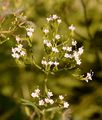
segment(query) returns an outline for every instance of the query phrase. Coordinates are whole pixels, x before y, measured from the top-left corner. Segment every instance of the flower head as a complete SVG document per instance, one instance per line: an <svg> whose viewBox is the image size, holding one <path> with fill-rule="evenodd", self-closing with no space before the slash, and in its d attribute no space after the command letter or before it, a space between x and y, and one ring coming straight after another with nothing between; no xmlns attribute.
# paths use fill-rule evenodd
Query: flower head
<svg viewBox="0 0 102 120"><path fill-rule="evenodd" d="M59 24L63 21L60 19L57 20L58 24Z"/></svg>
<svg viewBox="0 0 102 120"><path fill-rule="evenodd" d="M48 98L49 98L54 95L53 94L53 93L49 91L48 94L47 92Z"/></svg>
<svg viewBox="0 0 102 120"><path fill-rule="evenodd" d="M69 25L69 30L74 31L75 30L75 26L73 26L73 23L70 27Z"/></svg>
<svg viewBox="0 0 102 120"><path fill-rule="evenodd" d="M46 35L47 33L48 35L49 31L48 29L44 29L43 31Z"/></svg>
<svg viewBox="0 0 102 120"><path fill-rule="evenodd" d="M62 100L64 99L64 96L60 95L59 94L59 99Z"/></svg>
<svg viewBox="0 0 102 120"><path fill-rule="evenodd" d="M86 78L85 76L85 81L88 82L88 80L92 80L92 77L94 73L92 71L89 73L88 71Z"/></svg>
<svg viewBox="0 0 102 120"><path fill-rule="evenodd" d="M68 102L64 102L64 108L68 108L69 106Z"/></svg>
<svg viewBox="0 0 102 120"><path fill-rule="evenodd" d="M20 37L16 36L16 40L18 44L21 40Z"/></svg>
<svg viewBox="0 0 102 120"><path fill-rule="evenodd" d="M73 46L76 46L77 43L78 42L73 40L72 43Z"/></svg>
<svg viewBox="0 0 102 120"><path fill-rule="evenodd" d="M18 59L23 56L25 56L26 53L23 49L23 45L21 44L20 43L17 47L13 48L12 49L12 57Z"/></svg>
<svg viewBox="0 0 102 120"><path fill-rule="evenodd" d="M27 31L27 35L30 37L31 37L34 31L34 28L27 28L26 31Z"/></svg>
<svg viewBox="0 0 102 120"><path fill-rule="evenodd" d="M44 104L44 100L39 100L39 106L43 106Z"/></svg>
<svg viewBox="0 0 102 120"><path fill-rule="evenodd" d="M56 47L52 47L52 51L56 53L60 52L59 51Z"/></svg>
<svg viewBox="0 0 102 120"><path fill-rule="evenodd" d="M56 34L55 36L55 40L56 38L57 40L61 38L62 37L58 34Z"/></svg>

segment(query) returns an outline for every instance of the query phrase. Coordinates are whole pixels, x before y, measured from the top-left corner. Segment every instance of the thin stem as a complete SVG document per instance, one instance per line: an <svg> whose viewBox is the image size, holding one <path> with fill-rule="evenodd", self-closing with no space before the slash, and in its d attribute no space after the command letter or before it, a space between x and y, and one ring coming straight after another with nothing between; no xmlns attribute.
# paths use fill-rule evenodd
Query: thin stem
<svg viewBox="0 0 102 120"><path fill-rule="evenodd" d="M12 31L7 30L9 31L0 31L0 34L7 34L11 32Z"/></svg>
<svg viewBox="0 0 102 120"><path fill-rule="evenodd" d="M31 115L29 120L34 120L35 113L34 111Z"/></svg>
<svg viewBox="0 0 102 120"><path fill-rule="evenodd" d="M91 41L92 38L89 28L88 24L87 26L88 20L87 13L86 6L84 2L84 0L81 0L82 8L83 6L84 17L86 25L87 33Z"/></svg>
<svg viewBox="0 0 102 120"><path fill-rule="evenodd" d="M37 68L45 73L46 73L39 65L35 63L34 59L33 58L33 63Z"/></svg>
<svg viewBox="0 0 102 120"><path fill-rule="evenodd" d="M45 114L45 110L42 111L42 116L41 120L46 120Z"/></svg>
<svg viewBox="0 0 102 120"><path fill-rule="evenodd" d="M44 85L45 95L48 91L47 86L47 75L44 81Z"/></svg>

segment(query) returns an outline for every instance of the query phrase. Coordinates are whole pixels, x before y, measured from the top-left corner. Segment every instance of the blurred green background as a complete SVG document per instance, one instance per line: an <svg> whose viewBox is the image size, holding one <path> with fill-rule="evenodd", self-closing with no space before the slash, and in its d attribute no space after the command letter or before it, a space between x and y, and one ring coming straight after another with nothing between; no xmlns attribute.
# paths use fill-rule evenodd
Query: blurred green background
<svg viewBox="0 0 102 120"><path fill-rule="evenodd" d="M10 22L9 16L15 11L16 12L22 11L26 15L28 20L32 21L35 25L36 32L34 33L33 42L33 53L36 58L36 61L39 65L43 55L42 34L41 29L44 25L46 21L46 17L47 17L51 14L56 14L61 17L63 23L61 27L63 35L67 33L68 25L73 24L76 26L75 38L78 42L78 46L83 45L85 50L82 58L82 65L79 67L82 69L82 73L87 73L91 68L94 72L93 81L89 81L89 83L82 81L78 80L78 78L72 76L75 70L67 71L62 71L53 76L50 76L48 83L48 86L55 95L63 94L67 94L67 99L69 102L70 106L69 110L63 113L63 120L68 120L69 115L71 120L102 120L102 0L0 0L0 22L4 18L8 19L7 20L4 26L5 29L9 26ZM12 41L11 37L10 41L6 41L6 42L0 45L0 120L30 120L26 113L24 108L19 101L20 101L20 98L31 99L30 95L33 90L37 85L42 86L43 81L44 77L43 73L34 66L30 64L26 64L25 66L18 66L14 60L11 55ZM0 41L2 41L2 38L0 34ZM0 30L2 29L0 24Z"/></svg>

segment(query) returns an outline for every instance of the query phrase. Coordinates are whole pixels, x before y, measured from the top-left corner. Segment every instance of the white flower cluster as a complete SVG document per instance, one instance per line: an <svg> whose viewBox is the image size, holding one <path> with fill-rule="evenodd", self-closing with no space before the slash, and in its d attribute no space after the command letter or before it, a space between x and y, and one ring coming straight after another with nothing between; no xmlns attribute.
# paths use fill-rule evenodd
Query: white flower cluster
<svg viewBox="0 0 102 120"><path fill-rule="evenodd" d="M59 17L55 14L53 15L48 18L47 19L48 22L55 21L56 20L59 25L61 22L62 22L60 18L61 17Z"/></svg>
<svg viewBox="0 0 102 120"><path fill-rule="evenodd" d="M49 40L45 40L43 41L44 45L46 45L48 47L52 47L52 45L50 41Z"/></svg>
<svg viewBox="0 0 102 120"><path fill-rule="evenodd" d="M26 53L23 49L23 45L21 44L20 43L17 47L13 48L12 49L12 57L18 59L23 56L25 56Z"/></svg>
<svg viewBox="0 0 102 120"><path fill-rule="evenodd" d="M30 38L33 34L34 30L34 29L35 28L26 28L27 34Z"/></svg>
<svg viewBox="0 0 102 120"><path fill-rule="evenodd" d="M33 98L39 97L40 91L39 89L35 89L34 93L33 91L31 95Z"/></svg>
<svg viewBox="0 0 102 120"><path fill-rule="evenodd" d="M76 41L72 38L71 37L72 41L71 46L68 46L68 44L67 40L64 40L62 34L61 36L58 32L58 28L60 27L55 27L50 28L52 24L53 27L56 23L57 25L58 26L58 25L61 21L61 20L57 15L53 15L48 18L47 17L48 25L43 31L45 34L43 42L45 49L45 50L47 57L44 57L47 59L43 59L41 62L43 66L44 64L45 69L48 70L56 70L58 69L54 69L54 66L57 66L64 61L64 63L66 63L68 59L72 60L72 64L74 60L75 62L75 64L79 65L81 64L81 60L80 58L83 52L83 47L77 48L77 41ZM73 33L75 31L75 27L76 26L73 25L69 26L69 31L70 29ZM50 66L54 65L53 67ZM66 59L63 58L68 58ZM50 31L51 29L52 31ZM53 31L53 33L51 32ZM72 65L71 63L70 65ZM54 22L51 22L52 21Z"/></svg>
<svg viewBox="0 0 102 120"><path fill-rule="evenodd" d="M83 47L78 48L78 50L72 50L72 47L68 47L64 46L62 48L65 52L64 57L66 58L70 58L70 59L74 58L77 64L80 65L81 64L81 60L80 57L82 54L84 50ZM77 42L76 41L72 41L72 46L76 46Z"/></svg>
<svg viewBox="0 0 102 120"><path fill-rule="evenodd" d="M40 91L41 90L37 88L36 90L35 88L35 91L31 93L31 96L34 98L38 98L37 104L40 106L45 106L49 104L49 105L53 105L55 103L56 104L60 104L58 105L64 108L68 108L69 106L68 102L64 101L64 96L60 95L59 94L59 98L56 100L52 99L53 95L54 94L50 91L48 91L45 97L42 97ZM56 101L61 101L57 103L56 102Z"/></svg>
<svg viewBox="0 0 102 120"><path fill-rule="evenodd" d="M41 64L46 66L49 65L51 66L52 65L58 66L59 64L60 63L56 61L52 62L54 61L49 61L43 60L42 59Z"/></svg>

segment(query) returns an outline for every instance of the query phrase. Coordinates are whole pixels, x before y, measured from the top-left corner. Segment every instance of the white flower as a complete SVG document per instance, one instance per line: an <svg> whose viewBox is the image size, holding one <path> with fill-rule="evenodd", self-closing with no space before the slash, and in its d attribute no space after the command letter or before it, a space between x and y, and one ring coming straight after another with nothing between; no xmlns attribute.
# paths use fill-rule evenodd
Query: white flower
<svg viewBox="0 0 102 120"><path fill-rule="evenodd" d="M49 30L48 29L44 29L43 31L45 34L49 33Z"/></svg>
<svg viewBox="0 0 102 120"><path fill-rule="evenodd" d="M21 44L20 43L17 47L13 48L12 49L12 57L18 59L22 56L25 56L26 53L24 53L26 52L22 50L23 45Z"/></svg>
<svg viewBox="0 0 102 120"><path fill-rule="evenodd" d="M86 77L85 80L87 82L89 81L87 80L92 80L93 72L88 73L90 72L88 72Z"/></svg>
<svg viewBox="0 0 102 120"><path fill-rule="evenodd" d="M51 47L52 46L51 42L47 41L49 40L44 40L43 42L47 47Z"/></svg>
<svg viewBox="0 0 102 120"><path fill-rule="evenodd" d="M38 89L35 89L35 93L39 94L40 93L40 89L36 88Z"/></svg>
<svg viewBox="0 0 102 120"><path fill-rule="evenodd" d="M69 106L68 102L64 102L64 108L68 108Z"/></svg>
<svg viewBox="0 0 102 120"><path fill-rule="evenodd" d="M44 40L43 43L46 44L48 43L48 40Z"/></svg>
<svg viewBox="0 0 102 120"><path fill-rule="evenodd" d="M21 51L20 54L21 56L25 56L26 52L25 54L25 51Z"/></svg>
<svg viewBox="0 0 102 120"><path fill-rule="evenodd" d="M45 102L48 103L53 104L54 102L54 100L53 99L45 98Z"/></svg>
<svg viewBox="0 0 102 120"><path fill-rule="evenodd" d="M50 16L51 17L47 18L48 23L49 22L53 20L54 19Z"/></svg>
<svg viewBox="0 0 102 120"><path fill-rule="evenodd" d="M80 65L81 64L81 60L80 59L76 59L77 64Z"/></svg>
<svg viewBox="0 0 102 120"><path fill-rule="evenodd" d="M82 54L84 50L83 51L83 47L80 47L78 50L78 54L81 55Z"/></svg>
<svg viewBox="0 0 102 120"><path fill-rule="evenodd" d="M59 24L63 21L60 19L57 20L58 24Z"/></svg>
<svg viewBox="0 0 102 120"><path fill-rule="evenodd" d="M72 43L73 46L76 46L77 43L78 42L73 40Z"/></svg>
<svg viewBox="0 0 102 120"><path fill-rule="evenodd" d="M30 38L31 37L34 31L34 29L32 28L27 28L26 31L27 29L27 34Z"/></svg>
<svg viewBox="0 0 102 120"><path fill-rule="evenodd" d="M19 59L20 57L21 56L17 53L13 53L12 56L14 58Z"/></svg>
<svg viewBox="0 0 102 120"><path fill-rule="evenodd" d="M27 32L27 34L30 38L31 37L33 33L31 32Z"/></svg>
<svg viewBox="0 0 102 120"><path fill-rule="evenodd" d="M65 51L70 51L68 52L72 51L72 47L67 47L63 46L62 49Z"/></svg>
<svg viewBox="0 0 102 120"><path fill-rule="evenodd" d="M49 99L49 103L52 104L54 103L54 100L53 99Z"/></svg>
<svg viewBox="0 0 102 120"><path fill-rule="evenodd" d="M15 53L16 51L16 49L14 48L12 48L12 52Z"/></svg>
<svg viewBox="0 0 102 120"><path fill-rule="evenodd" d="M59 62L55 61L53 64L56 66L59 65Z"/></svg>
<svg viewBox="0 0 102 120"><path fill-rule="evenodd" d="M47 95L49 99L52 95L53 97L53 93L49 91L47 94Z"/></svg>
<svg viewBox="0 0 102 120"><path fill-rule="evenodd" d="M67 50L67 47L63 46L65 47L62 47L63 50Z"/></svg>
<svg viewBox="0 0 102 120"><path fill-rule="evenodd" d="M27 28L26 30L33 33L34 32L34 28Z"/></svg>
<svg viewBox="0 0 102 120"><path fill-rule="evenodd" d="M69 30L74 31L75 30L75 26L71 25L70 27L69 25Z"/></svg>
<svg viewBox="0 0 102 120"><path fill-rule="evenodd" d="M48 103L49 103L49 98L45 98L45 102Z"/></svg>
<svg viewBox="0 0 102 120"><path fill-rule="evenodd" d="M39 89L35 89L34 93L33 91L31 95L33 98L38 97L39 97L40 91Z"/></svg>
<svg viewBox="0 0 102 120"><path fill-rule="evenodd" d="M58 53L59 52L57 48L56 47L52 47L52 51L56 53Z"/></svg>
<svg viewBox="0 0 102 120"><path fill-rule="evenodd" d="M49 41L46 45L47 47L51 47L52 45Z"/></svg>
<svg viewBox="0 0 102 120"><path fill-rule="evenodd" d="M35 92L33 92L32 94L31 92L31 96L34 98L39 97L39 96L40 95Z"/></svg>
<svg viewBox="0 0 102 120"><path fill-rule="evenodd" d="M79 59L79 55L77 51L74 51L73 55L75 59Z"/></svg>
<svg viewBox="0 0 102 120"><path fill-rule="evenodd" d="M58 34L56 34L55 37L57 40L61 38L62 37Z"/></svg>
<svg viewBox="0 0 102 120"><path fill-rule="evenodd" d="M41 61L42 65L47 65L48 64L46 60L43 60Z"/></svg>
<svg viewBox="0 0 102 120"><path fill-rule="evenodd" d="M55 13L52 17L55 21L58 17Z"/></svg>
<svg viewBox="0 0 102 120"><path fill-rule="evenodd" d="M67 53L65 53L64 57L67 58L72 58L72 55Z"/></svg>
<svg viewBox="0 0 102 120"><path fill-rule="evenodd" d="M44 105L44 100L39 100L39 105L42 106Z"/></svg>
<svg viewBox="0 0 102 120"><path fill-rule="evenodd" d="M59 95L59 99L62 100L65 98L61 95Z"/></svg>
<svg viewBox="0 0 102 120"><path fill-rule="evenodd" d="M67 47L66 50L70 52L71 50L72 52L72 47Z"/></svg>
<svg viewBox="0 0 102 120"><path fill-rule="evenodd" d="M20 37L16 36L16 40L18 44L21 40Z"/></svg>

